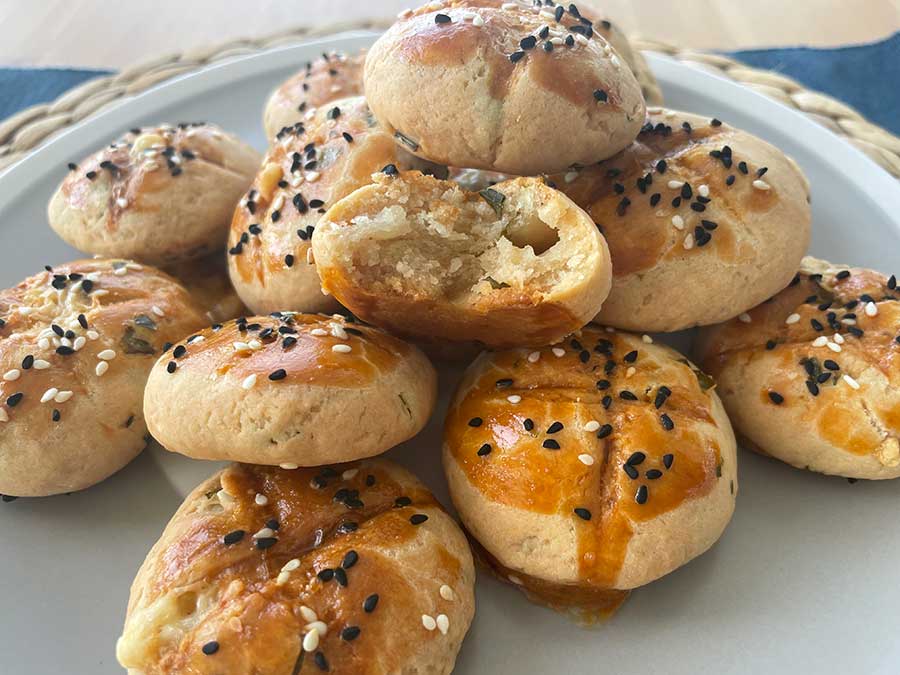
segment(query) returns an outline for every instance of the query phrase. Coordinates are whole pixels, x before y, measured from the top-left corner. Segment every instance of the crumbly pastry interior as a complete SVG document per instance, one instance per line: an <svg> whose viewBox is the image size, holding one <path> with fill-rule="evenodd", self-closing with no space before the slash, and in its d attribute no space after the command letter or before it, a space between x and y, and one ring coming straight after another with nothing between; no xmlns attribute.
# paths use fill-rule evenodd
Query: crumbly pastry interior
<svg viewBox="0 0 900 675"><path fill-rule="evenodd" d="M349 272L353 284L376 292L429 298L454 304L473 304L505 287L539 296L551 293L561 285L579 283L585 276L584 269L593 252L576 247L577 233L560 227L559 212L548 202L551 190L531 180L502 183L477 193L468 193L450 182L378 178L379 189L359 202L360 211L338 226L343 228L335 245L338 266Z"/></svg>

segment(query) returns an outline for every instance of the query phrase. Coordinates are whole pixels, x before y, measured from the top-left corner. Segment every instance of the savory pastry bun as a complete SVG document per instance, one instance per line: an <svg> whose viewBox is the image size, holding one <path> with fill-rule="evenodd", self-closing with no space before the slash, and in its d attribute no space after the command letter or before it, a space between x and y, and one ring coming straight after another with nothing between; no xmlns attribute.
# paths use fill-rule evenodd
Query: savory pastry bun
<svg viewBox="0 0 900 675"><path fill-rule="evenodd" d="M628 66L586 18L581 17L576 6L540 7L528 0L453 0L427 5L401 15L400 19L374 43L366 59L364 81L366 98L379 121L411 151L431 161L454 166L478 168L524 175L565 170L570 165L595 163L623 149L635 138L644 120L645 108L639 85Z"/></svg>
<svg viewBox="0 0 900 675"><path fill-rule="evenodd" d="M229 270L232 282L243 302L255 313L262 314L284 310L307 311L332 311L338 308L337 301L323 293L310 250L310 238L321 215L332 203L371 181L372 174L389 165L406 167L419 162L395 143L394 139L377 125L362 96L337 101L316 111L310 120L286 134L270 149L250 190L234 211L229 239Z"/></svg>
<svg viewBox="0 0 900 675"><path fill-rule="evenodd" d="M608 240L613 264L613 288L596 320L620 328L638 331L671 331L719 322L751 308L787 285L796 270L809 242L811 220L808 183L796 164L774 146L712 118L654 108L638 139L626 150L602 164L552 177L551 182L587 211Z"/></svg>
<svg viewBox="0 0 900 675"><path fill-rule="evenodd" d="M329 672L339 675L449 674L474 613L474 565L465 537L423 484L401 467L381 459L347 465L290 471L271 467L232 465L200 485L186 499L144 561L132 585L125 625L117 644L117 659L130 673L147 675L167 673L284 675Z"/></svg>
<svg viewBox="0 0 900 675"><path fill-rule="evenodd" d="M246 318L205 329L162 355L149 375L143 409L151 433L166 449L199 459L230 460L273 465L315 466L377 455L417 434L428 420L436 400L436 373L427 358L416 348L374 328L362 325L340 316L275 313L271 316Z"/></svg>
<svg viewBox="0 0 900 675"><path fill-rule="evenodd" d="M706 551L719 538L732 515L737 487L735 441L729 421L709 379L675 351L632 334L605 331L593 325L553 348L483 353L467 371L446 416L443 458L451 496L465 527L484 549L484 557L502 579L511 581L535 601L588 620L616 609L630 590L659 578Z"/></svg>
<svg viewBox="0 0 900 675"><path fill-rule="evenodd" d="M220 251L198 260L186 261L169 267L164 270L178 279L185 287L198 306L204 308L209 322L223 322L247 314L246 309L230 282L225 253Z"/></svg>
<svg viewBox="0 0 900 675"><path fill-rule="evenodd" d="M360 52L353 56L332 51L306 64L305 68L280 85L271 95L264 110L263 123L267 138L273 142L290 133L292 127L313 115L315 109L337 99L362 94L363 66L366 53Z"/></svg>
<svg viewBox="0 0 900 675"><path fill-rule="evenodd" d="M880 479L900 477L900 298L895 275L888 278L878 272L806 258L792 284L769 301L730 321L701 331L697 351L705 368L716 377L719 393L736 430L749 447L799 468L853 478Z"/></svg>
<svg viewBox="0 0 900 675"><path fill-rule="evenodd" d="M168 265L184 260L198 258L223 247L234 207L251 182L259 164L259 154L252 148L214 125L206 123L133 129L117 141L87 158L78 165L70 164L70 172L50 201L48 212L49 223L61 238L81 251L108 256L121 256L156 265Z"/></svg>
<svg viewBox="0 0 900 675"><path fill-rule="evenodd" d="M360 189L332 206L321 220L313 240L313 249L323 288L362 319L405 337L453 342L478 342L493 347L547 344L581 327L596 313L609 292L611 272L607 245L590 218L563 194L546 186L540 179L522 178L503 182L480 192L464 192L457 184L412 172L401 174L390 172L375 177L375 183Z"/></svg>
<svg viewBox="0 0 900 675"><path fill-rule="evenodd" d="M17 496L42 496L84 489L102 480L124 467L145 447L147 431L142 412L142 397L148 372L166 342L177 339L204 324L204 317L181 285L157 270L124 260L81 260L50 268L0 293L0 494Z"/></svg>

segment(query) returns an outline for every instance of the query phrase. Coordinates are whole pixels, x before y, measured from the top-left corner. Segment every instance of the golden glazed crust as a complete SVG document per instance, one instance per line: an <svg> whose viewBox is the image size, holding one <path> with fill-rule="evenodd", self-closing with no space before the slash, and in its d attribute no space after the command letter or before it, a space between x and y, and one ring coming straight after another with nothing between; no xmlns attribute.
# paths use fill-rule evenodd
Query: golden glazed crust
<svg viewBox="0 0 900 675"><path fill-rule="evenodd" d="M436 163L526 175L563 170L573 164L589 164L611 156L632 142L645 116L644 102L636 78L605 38L573 13L563 10L558 22L552 8L537 8L528 0L510 3L499 0L457 0L443 3L438 10L429 4L402 16L371 48L365 64L365 93L374 114L390 133L398 132L413 152Z"/></svg>
<svg viewBox="0 0 900 675"><path fill-rule="evenodd" d="M83 489L101 481L131 461L145 445L147 431L142 412L144 386L152 364L166 342L178 339L204 324L203 313L177 281L151 267L123 260L93 259L60 265L31 277L12 288L0 292L0 473L0 493L18 496L41 496Z"/></svg>
<svg viewBox="0 0 900 675"><path fill-rule="evenodd" d="M612 290L596 320L633 331L671 331L723 321L753 307L788 284L809 244L811 218L808 183L796 164L776 148L758 138L710 118L662 109L651 109L648 122L635 142L620 154L596 166L551 177L551 182L591 215L609 243L613 267Z"/></svg>
<svg viewBox="0 0 900 675"><path fill-rule="evenodd" d="M340 316L285 314L275 317L252 317L203 330L191 340L177 344L157 361L148 380L143 410L151 433L165 448L194 458L240 461L271 465L288 464L313 466L377 455L414 436L426 424L436 401L436 375L429 361L419 350L375 328L351 322Z"/></svg>
<svg viewBox="0 0 900 675"><path fill-rule="evenodd" d="M718 390L739 435L750 441L747 446L797 467L828 474L869 479L900 477L900 300L895 277L888 278L876 271L805 258L795 281L775 297L735 319L702 331L697 346L698 357L719 383Z"/></svg>
<svg viewBox="0 0 900 675"><path fill-rule="evenodd" d="M607 245L588 216L561 193L530 177L506 181L480 192L467 192L451 181L442 181L412 171L398 175L380 175L374 184L358 190L333 206L322 218L312 242L323 287L358 316L402 336L436 342L479 343L496 347L547 344L581 327L596 313L608 293L611 273Z"/></svg>
<svg viewBox="0 0 900 675"><path fill-rule="evenodd" d="M371 175L390 163L405 168L416 161L397 145L391 135L379 128L361 96L336 101L318 110L302 127L284 135L269 151L253 184L234 212L229 238L229 271L233 285L244 302L254 313L263 314L275 311L334 311L339 306L333 298L322 293L319 279L310 250L310 239L321 214L336 201L371 181Z"/></svg>
<svg viewBox="0 0 900 675"><path fill-rule="evenodd" d="M117 645L117 660L132 673L140 675L250 673L261 675L298 675L323 672L351 675L442 675L450 672L474 611L474 568L465 537L424 486L406 470L381 459L353 464L294 471L247 465L233 465L204 482L185 500L139 570L133 585L123 634Z"/></svg>
<svg viewBox="0 0 900 675"><path fill-rule="evenodd" d="M677 352L629 333L609 332L592 325L561 344L540 350L512 350L484 354L469 368L447 413L443 458L451 495L465 527L484 548L501 576L556 609L604 612L623 598L620 592L649 583L703 553L718 539L731 517L737 488L735 442L731 427L709 380Z"/></svg>
<svg viewBox="0 0 900 675"><path fill-rule="evenodd" d="M363 94L363 67L366 52L361 51L352 56L339 52L329 52L306 64L305 68L280 85L271 95L264 110L263 123L267 138L273 143L290 132L288 128L311 118L317 108L338 99Z"/></svg>
<svg viewBox="0 0 900 675"><path fill-rule="evenodd" d="M65 241L81 251L109 256L120 256L162 266L200 257L223 248L233 207L250 184L260 159L256 150L212 124L182 124L133 129L118 140L75 165L52 198L48 208L49 224Z"/></svg>

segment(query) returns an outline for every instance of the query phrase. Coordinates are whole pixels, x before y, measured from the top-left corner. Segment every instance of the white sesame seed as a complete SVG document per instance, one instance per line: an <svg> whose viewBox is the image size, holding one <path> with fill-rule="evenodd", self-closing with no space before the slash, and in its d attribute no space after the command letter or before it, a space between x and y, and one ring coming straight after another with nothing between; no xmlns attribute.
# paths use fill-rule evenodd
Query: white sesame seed
<svg viewBox="0 0 900 675"><path fill-rule="evenodd" d="M96 297L103 297L109 294L109 291L105 289L101 289L93 291L93 296Z"/></svg>
<svg viewBox="0 0 900 675"><path fill-rule="evenodd" d="M447 634L449 627L449 618L444 614L439 614L436 618L436 625L437 627L443 635Z"/></svg>
<svg viewBox="0 0 900 675"><path fill-rule="evenodd" d="M59 338L59 340L60 346L71 347L72 347L72 341L65 337Z"/></svg>
<svg viewBox="0 0 900 675"><path fill-rule="evenodd" d="M585 465L590 466L594 464L594 457L589 454L583 453L578 456L579 461Z"/></svg>
<svg viewBox="0 0 900 675"><path fill-rule="evenodd" d="M300 564L300 560L295 558L287 562L281 569L282 572L290 572L295 570L299 568ZM305 619L310 622L317 620L315 613L313 613L313 618L309 619Z"/></svg>
<svg viewBox="0 0 900 675"><path fill-rule="evenodd" d="M18 380L21 374L21 371L17 369L12 369L8 371L3 375L3 381L13 381Z"/></svg>
<svg viewBox="0 0 900 675"><path fill-rule="evenodd" d="M759 179L755 179L752 184L753 187L759 190L766 191L770 189L770 185L766 182Z"/></svg>
<svg viewBox="0 0 900 675"><path fill-rule="evenodd" d="M797 323L800 319L800 315L797 313L793 313L787 317L785 321L785 324L789 325Z"/></svg>
<svg viewBox="0 0 900 675"><path fill-rule="evenodd" d="M514 404L518 404L522 400L520 395L511 395L507 397L508 402Z"/></svg>
<svg viewBox="0 0 900 675"><path fill-rule="evenodd" d="M229 506L233 504L235 500L233 495L229 494L225 489L221 489L218 493L218 498L220 502L223 506Z"/></svg>
<svg viewBox="0 0 900 675"><path fill-rule="evenodd" d="M707 184L701 184L698 188L698 192L699 196L706 198L708 197L710 192Z"/></svg>
<svg viewBox="0 0 900 675"><path fill-rule="evenodd" d="M850 326L854 326L858 323L855 319L851 318L844 318L840 320L840 323Z"/></svg>
<svg viewBox="0 0 900 675"><path fill-rule="evenodd" d="M472 21L474 26L479 27L483 26L484 24L484 20L481 15L477 14L476 14Z"/></svg>
<svg viewBox="0 0 900 675"><path fill-rule="evenodd" d="M574 35L575 41L580 45L587 45L588 41L586 37L579 33Z"/></svg>
<svg viewBox="0 0 900 675"><path fill-rule="evenodd" d="M26 316L30 315L33 311L31 307L24 306L20 306L17 311L21 315Z"/></svg>
<svg viewBox="0 0 900 675"><path fill-rule="evenodd" d="M853 378L847 374L843 374L842 379L847 382L850 387L856 390L860 389L860 384Z"/></svg>
<svg viewBox="0 0 900 675"><path fill-rule="evenodd" d="M56 387L52 387L45 391L40 400L41 403L45 403L53 400L55 396L60 392Z"/></svg>
<svg viewBox="0 0 900 675"><path fill-rule="evenodd" d="M86 334L89 339L93 341L97 340L99 338L99 334L97 331L93 330L89 330Z"/></svg>
<svg viewBox="0 0 900 675"><path fill-rule="evenodd" d="M527 359L529 363L535 363L540 359L540 355L541 355L539 351L533 351L528 355Z"/></svg>
<svg viewBox="0 0 900 675"><path fill-rule="evenodd" d="M315 630L311 630L303 637L302 645L305 652L312 652L317 649L319 642L319 633Z"/></svg>
<svg viewBox="0 0 900 675"><path fill-rule="evenodd" d="M570 171L565 174L564 179L565 183L570 183L577 179L579 175L577 171Z"/></svg>
<svg viewBox="0 0 900 675"><path fill-rule="evenodd" d="M348 339L348 335L342 326L333 322L331 325L331 334L335 337L344 340Z"/></svg>
<svg viewBox="0 0 900 675"><path fill-rule="evenodd" d="M290 573L281 571L276 578L276 585L281 586L288 582L290 578Z"/></svg>
<svg viewBox="0 0 900 675"><path fill-rule="evenodd" d="M514 10L519 8L519 6L515 3L508 2L501 5L501 9L506 10Z"/></svg>
<svg viewBox="0 0 900 675"><path fill-rule="evenodd" d="M455 599L455 595L452 589L449 585L444 584L440 587L439 592L440 596L444 599L448 601L452 601Z"/></svg>
<svg viewBox="0 0 900 675"><path fill-rule="evenodd" d="M239 352L246 351L250 351L250 345L245 342L235 341L237 342L233 342L233 347L235 351Z"/></svg>
<svg viewBox="0 0 900 675"><path fill-rule="evenodd" d="M0 408L0 422L8 422L9 418L5 408Z"/></svg>
<svg viewBox="0 0 900 675"><path fill-rule="evenodd" d="M321 328L315 328L310 331L311 336L312 335L317 336L324 336L328 335L328 331L325 330Z"/></svg>
<svg viewBox="0 0 900 675"><path fill-rule="evenodd" d="M592 432L597 431L600 427L600 423L595 420L590 420L583 426L584 430L588 432Z"/></svg>
<svg viewBox="0 0 900 675"><path fill-rule="evenodd" d="M264 494L257 493L254 499L255 503L260 506L264 506L268 504L268 499Z"/></svg>
<svg viewBox="0 0 900 675"><path fill-rule="evenodd" d="M812 346L817 347L822 347L827 344L828 340L826 336L820 336L816 338L816 339L812 341Z"/></svg>
<svg viewBox="0 0 900 675"><path fill-rule="evenodd" d="M316 182L320 176L319 172L315 171L312 171L305 173L305 180L308 182Z"/></svg>
<svg viewBox="0 0 900 675"><path fill-rule="evenodd" d="M689 250L693 248L694 244L694 238L693 233L688 233L685 237L683 242L683 246L685 250Z"/></svg>
<svg viewBox="0 0 900 675"><path fill-rule="evenodd" d="M625 376L628 378L632 377L635 373L636 372L636 368L632 366L631 366L627 368Z"/></svg>
<svg viewBox="0 0 900 675"><path fill-rule="evenodd" d="M105 361L99 361L95 367L95 374L99 377L104 375L107 371L109 367L109 363Z"/></svg>
<svg viewBox="0 0 900 675"><path fill-rule="evenodd" d="M840 353L842 351L842 347L840 345L833 342L827 342L827 347L832 351L836 353Z"/></svg>
<svg viewBox="0 0 900 675"><path fill-rule="evenodd" d="M348 353L352 351L352 346L345 344L336 344L332 346L332 352L343 353Z"/></svg>
<svg viewBox="0 0 900 675"><path fill-rule="evenodd" d="M255 339L251 339L247 344L248 344L249 348L255 351L257 351L262 348L262 344L259 340Z"/></svg>
<svg viewBox="0 0 900 675"><path fill-rule="evenodd" d="M317 620L311 622L305 626L305 629L318 633L321 637L325 637L328 631L327 626L323 621L317 619Z"/></svg>
<svg viewBox="0 0 900 675"><path fill-rule="evenodd" d="M355 469L348 469L342 473L342 480L350 480L357 475L359 470L354 468Z"/></svg>
<svg viewBox="0 0 900 675"><path fill-rule="evenodd" d="M557 358L561 358L565 355L565 351L563 348L557 347L553 347L551 351Z"/></svg>
<svg viewBox="0 0 900 675"><path fill-rule="evenodd" d="M309 607L302 604L299 608L300 613L304 620L309 623L317 621L318 619L316 612Z"/></svg>
<svg viewBox="0 0 900 675"><path fill-rule="evenodd" d="M507 578L511 582L517 585L522 585L523 583L521 579L514 575L510 574Z"/></svg>
<svg viewBox="0 0 900 675"><path fill-rule="evenodd" d="M299 468L299 465L295 463L283 463L279 465L281 469L288 470L294 470Z"/></svg>
<svg viewBox="0 0 900 675"><path fill-rule="evenodd" d="M753 321L748 313L744 312L745 313L741 313L738 317L739 321L743 322L744 323L750 323Z"/></svg>
<svg viewBox="0 0 900 675"><path fill-rule="evenodd" d="M71 399L74 394L75 393L69 390L60 391L54 396L54 401L58 403L63 403Z"/></svg>
<svg viewBox="0 0 900 675"><path fill-rule="evenodd" d="M113 274L117 276L124 276L128 271L126 267L122 266L117 268L113 269Z"/></svg>
<svg viewBox="0 0 900 675"><path fill-rule="evenodd" d="M834 342L841 345L845 343L845 339L841 334L837 333L835 333L833 337Z"/></svg>
<svg viewBox="0 0 900 675"><path fill-rule="evenodd" d="M77 351L84 347L87 341L84 336L79 336L74 339L72 347L76 351Z"/></svg>
<svg viewBox="0 0 900 675"><path fill-rule="evenodd" d="M41 359L36 359L33 364L33 368L39 370L48 369L51 365L48 361Z"/></svg>
<svg viewBox="0 0 900 675"><path fill-rule="evenodd" d="M681 216L676 214L672 216L671 221L675 228L679 230L683 230L684 226L684 221Z"/></svg>
<svg viewBox="0 0 900 675"><path fill-rule="evenodd" d="M49 349L50 345L50 342L48 338L44 337L45 338L41 338L38 342L38 345L40 349L45 350Z"/></svg>
<svg viewBox="0 0 900 675"><path fill-rule="evenodd" d="M651 344L653 343L653 339L650 335L646 334L642 334L642 341L646 344Z"/></svg>
<svg viewBox="0 0 900 675"><path fill-rule="evenodd" d="M435 619L429 615L423 614L421 618L422 623L426 630L431 631L435 630L437 626Z"/></svg>
<svg viewBox="0 0 900 675"><path fill-rule="evenodd" d="M878 313L878 309L876 303L869 301L865 306L865 314L870 317L875 317Z"/></svg>
<svg viewBox="0 0 900 675"><path fill-rule="evenodd" d="M272 201L271 210L277 211L281 209L284 205L284 193L279 193L273 202Z"/></svg>
<svg viewBox="0 0 900 675"><path fill-rule="evenodd" d="M674 180L669 180L667 184L668 188L673 189L680 189L683 185L684 183L682 181Z"/></svg>
<svg viewBox="0 0 900 675"><path fill-rule="evenodd" d="M120 208L125 208L128 204L127 200L121 197L116 199L116 205Z"/></svg>
<svg viewBox="0 0 900 675"><path fill-rule="evenodd" d="M271 528L265 527L252 535L254 539L269 538L274 536L274 532Z"/></svg>

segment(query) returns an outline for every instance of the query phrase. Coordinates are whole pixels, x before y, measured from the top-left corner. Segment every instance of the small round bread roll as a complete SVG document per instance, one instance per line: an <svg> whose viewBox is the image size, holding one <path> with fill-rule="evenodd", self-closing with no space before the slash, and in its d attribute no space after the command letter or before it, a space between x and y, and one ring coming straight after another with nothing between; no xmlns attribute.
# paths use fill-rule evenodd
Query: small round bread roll
<svg viewBox="0 0 900 675"><path fill-rule="evenodd" d="M809 243L811 218L808 183L796 164L776 148L762 140L711 118L654 108L638 139L623 152L601 164L552 177L550 181L589 213L608 241L613 265L612 291L596 319L602 323L633 331L666 332L724 321L754 306L786 286L797 269Z"/></svg>
<svg viewBox="0 0 900 675"><path fill-rule="evenodd" d="M254 149L214 125L204 123L171 125L133 129L115 142L90 156L77 165L70 163L70 172L50 201L48 211L49 223L61 238L81 251L108 256L121 256L160 266L201 257L224 246L233 208L251 183L261 158Z"/></svg>
<svg viewBox="0 0 900 675"><path fill-rule="evenodd" d="M48 269L0 293L0 494L17 496L44 496L83 489L101 481L126 465L145 447L147 430L142 413L142 399L148 371L167 341L175 340L204 324L203 314L177 281L155 269L124 260L80 260Z"/></svg>
<svg viewBox="0 0 900 675"><path fill-rule="evenodd" d="M280 85L271 95L264 110L263 123L267 138L273 143L292 132L292 128L314 114L314 110L337 99L363 94L363 67L366 52L362 51L352 56L332 51L306 64L305 68Z"/></svg>
<svg viewBox="0 0 900 675"><path fill-rule="evenodd" d="M807 257L790 286L765 303L728 322L702 330L696 348L704 366L716 377L719 393L738 434L748 447L802 469L852 478L881 479L900 477L900 293L895 276L888 277L872 270L833 264Z"/></svg>
<svg viewBox="0 0 900 675"><path fill-rule="evenodd" d="M332 203L371 181L372 174L389 165L404 168L418 162L395 143L394 139L377 125L362 96L340 100L317 110L310 120L282 137L269 151L249 192L234 211L229 239L229 270L232 282L243 302L256 314L287 310L316 312L337 310L338 303L323 293L310 250L310 238L320 217Z"/></svg>
<svg viewBox="0 0 900 675"><path fill-rule="evenodd" d="M358 324L342 316L275 313L271 316L246 318L205 329L161 356L149 375L144 402L144 414L151 434L168 450L199 459L230 460L272 465L316 466L332 462L343 462L377 455L414 436L424 427L436 403L436 373L427 358L416 348L374 328Z"/></svg>
<svg viewBox="0 0 900 675"><path fill-rule="evenodd" d="M123 633L117 644L117 660L134 675L160 673L289 675L328 672L338 675L449 675L474 613L474 564L464 535L423 484L407 471L384 459L346 465L293 471L261 466L233 465L201 484L188 496L146 558L133 583Z"/></svg>
<svg viewBox="0 0 900 675"><path fill-rule="evenodd" d="M465 192L455 183L412 172L398 174L392 172L378 176L375 183L360 189L331 207L321 220L313 240L313 249L323 287L356 315L401 336L451 342L478 342L493 347L548 344L583 326L598 311L609 291L611 274L608 247L590 217L563 194L546 186L539 178L521 178L503 182L479 192Z"/></svg>
<svg viewBox="0 0 900 675"><path fill-rule="evenodd" d="M533 600L588 621L615 610L631 590L665 575L707 550L720 536L732 516L737 488L735 440L729 421L709 379L676 351L630 334L590 326L561 344L537 351L517 350L482 354L468 369L449 409L445 425L444 464L452 499L466 528L484 549L484 558L502 579L513 583Z"/></svg>
<svg viewBox="0 0 900 675"><path fill-rule="evenodd" d="M206 310L206 315L210 323L223 322L247 314L247 310L240 299L230 281L227 266L225 250L211 254L199 260L186 261L170 267L165 270L181 282L198 305Z"/></svg>
<svg viewBox="0 0 900 675"><path fill-rule="evenodd" d="M617 153L635 138L645 118L645 108L639 85L630 69L588 19L580 16L576 6L541 7L528 0L452 0L405 13L372 47L366 59L364 79L366 97L377 119L413 152L436 163L527 175L564 170L572 164L591 164Z"/></svg>

